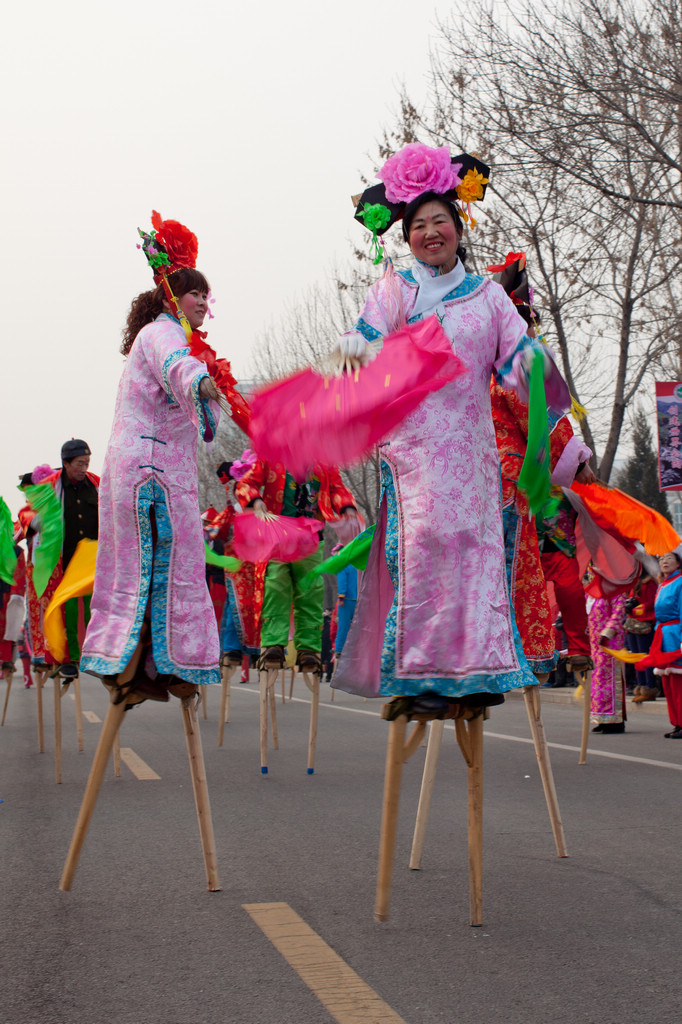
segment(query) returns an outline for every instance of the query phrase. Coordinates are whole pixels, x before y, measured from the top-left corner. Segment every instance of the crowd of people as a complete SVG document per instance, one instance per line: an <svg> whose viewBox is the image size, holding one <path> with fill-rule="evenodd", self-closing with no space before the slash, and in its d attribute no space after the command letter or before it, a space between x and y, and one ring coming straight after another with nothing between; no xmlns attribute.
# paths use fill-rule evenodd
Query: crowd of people
<svg viewBox="0 0 682 1024"><path fill-rule="evenodd" d="M667 697L672 729L666 736L682 739L682 661L679 624L682 593L682 546L664 554L657 568L635 546L640 537L622 537L618 556L629 559L626 573L593 532L600 529L581 494L595 486L594 457L567 419L571 398L542 335L522 253L512 253L486 277L467 272L462 236L474 202L483 200L490 170L481 161L412 143L388 161L377 184L360 196L356 215L373 234L375 250L381 252L381 235L398 221L414 261L408 270L387 268L370 290L357 321L332 354L340 372L361 373L379 355L390 376L394 334L434 319L460 363L447 382L429 393L380 444L381 497L366 570L349 565L339 572L337 607L326 608L320 575L325 524L343 524L351 537L361 532L357 505L337 466L313 461L305 476L249 450L216 468L226 490L225 508L200 511L197 476L197 441L213 442L222 411L249 433L249 409L225 361L217 358L202 332L211 287L196 265L196 238L181 225L154 215L152 233L139 232L155 285L132 301L121 350L125 358L101 480L89 471L91 452L85 441L71 438L61 448L61 467L39 466L20 479L27 499L14 525L12 579L2 578L2 668L12 669L22 634L34 666L56 666L66 680L81 670L100 677L116 703L184 697L220 679L220 663L266 670L283 667L291 650L298 669L325 675L343 690L409 700L413 709L437 712L458 701L477 709L501 702L506 691L531 685L558 686L573 673L592 671L593 731L624 732L628 688L635 702ZM42 620L82 541L98 541L94 590L61 605L67 655L58 656L45 638ZM303 555L253 559L236 534L246 512L261 532L307 519L313 546ZM545 475L553 491L540 502L529 496ZM625 646L638 661L634 670L618 654ZM221 565L220 559L238 556L240 564ZM580 537L590 562L581 565Z"/></svg>

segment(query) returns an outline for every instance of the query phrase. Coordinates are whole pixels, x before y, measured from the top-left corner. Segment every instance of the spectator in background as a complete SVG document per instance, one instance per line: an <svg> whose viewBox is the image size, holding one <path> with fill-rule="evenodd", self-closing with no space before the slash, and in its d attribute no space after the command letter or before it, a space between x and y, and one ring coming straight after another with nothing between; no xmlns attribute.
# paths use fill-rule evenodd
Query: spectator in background
<svg viewBox="0 0 682 1024"><path fill-rule="evenodd" d="M337 600L337 629L335 641L335 658L337 662L341 654L356 610L358 590L358 571L354 566L349 564L337 574L338 595ZM332 551L332 555L340 551L343 545L337 545Z"/></svg>
<svg viewBox="0 0 682 1024"><path fill-rule="evenodd" d="M622 665L605 650L605 646L616 649L622 648L624 643L625 593L608 594L608 585L595 572L589 586L592 591L591 604L588 616L590 642L594 666L591 684L591 710L593 726L592 732L611 733L624 733L626 713L625 704L625 685Z"/></svg>
<svg viewBox="0 0 682 1024"><path fill-rule="evenodd" d="M658 583L647 574L635 583L625 602L625 642L627 649L634 653L648 653L652 645L656 615L654 605ZM637 703L656 699L661 693L652 667L639 671L635 665L636 681L633 694L633 701Z"/></svg>

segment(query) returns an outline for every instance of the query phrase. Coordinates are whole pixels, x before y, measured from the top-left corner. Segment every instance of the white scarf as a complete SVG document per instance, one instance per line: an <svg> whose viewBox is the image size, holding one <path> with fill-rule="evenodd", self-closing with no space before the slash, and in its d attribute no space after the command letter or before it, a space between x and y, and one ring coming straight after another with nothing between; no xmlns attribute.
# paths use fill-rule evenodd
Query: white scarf
<svg viewBox="0 0 682 1024"><path fill-rule="evenodd" d="M432 314L445 296L461 284L465 276L465 268L458 256L456 265L450 272L440 275L431 273L434 268L417 261L412 266L412 273L419 286L415 304L410 314L410 320L420 314L427 316Z"/></svg>

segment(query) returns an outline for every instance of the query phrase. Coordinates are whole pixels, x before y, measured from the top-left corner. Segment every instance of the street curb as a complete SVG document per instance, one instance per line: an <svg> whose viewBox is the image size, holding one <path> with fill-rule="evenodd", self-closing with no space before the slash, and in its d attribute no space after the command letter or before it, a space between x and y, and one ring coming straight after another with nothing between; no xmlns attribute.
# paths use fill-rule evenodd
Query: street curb
<svg viewBox="0 0 682 1024"><path fill-rule="evenodd" d="M541 687L541 700L543 704L560 704L577 708L582 708L582 699L574 698L575 688L571 687L554 688L550 687ZM667 716L668 712L666 699L662 697L654 701L641 702L635 703L629 698L626 702L628 715L650 714ZM523 693L521 689L516 689L505 693L505 697L513 699L522 699Z"/></svg>

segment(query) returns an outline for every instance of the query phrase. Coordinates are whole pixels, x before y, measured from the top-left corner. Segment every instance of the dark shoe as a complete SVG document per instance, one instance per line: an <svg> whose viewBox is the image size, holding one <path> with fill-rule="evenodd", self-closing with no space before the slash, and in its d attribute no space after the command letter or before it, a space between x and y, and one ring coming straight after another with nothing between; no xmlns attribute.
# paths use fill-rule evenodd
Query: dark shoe
<svg viewBox="0 0 682 1024"><path fill-rule="evenodd" d="M241 666L243 657L241 650L232 650L222 654L220 662L221 666Z"/></svg>
<svg viewBox="0 0 682 1024"><path fill-rule="evenodd" d="M446 697L433 692L424 693L413 697L413 703L411 709L411 713L416 714L426 714L437 713L447 711L452 700L450 700Z"/></svg>
<svg viewBox="0 0 682 1024"><path fill-rule="evenodd" d="M604 726L601 724L599 724L595 726L591 729L592 734L593 733L600 733L604 731Z"/></svg>
<svg viewBox="0 0 682 1024"><path fill-rule="evenodd" d="M505 701L504 694L498 693L480 692L478 693L469 694L459 698L460 702L466 707L470 709L484 708L502 705Z"/></svg>
<svg viewBox="0 0 682 1024"><path fill-rule="evenodd" d="M73 663L65 663L60 666L59 673L64 679L74 679L78 677L78 667Z"/></svg>
<svg viewBox="0 0 682 1024"><path fill-rule="evenodd" d="M296 664L300 671L316 673L321 675L323 668L320 654L312 651L299 651L297 655Z"/></svg>
<svg viewBox="0 0 682 1024"><path fill-rule="evenodd" d="M286 655L284 645L272 645L264 650L257 663L260 670L265 670L280 669L284 667Z"/></svg>
<svg viewBox="0 0 682 1024"><path fill-rule="evenodd" d="M633 696L633 702L636 703L655 700L658 694L658 690L654 688L642 686L637 689L640 691Z"/></svg>
<svg viewBox="0 0 682 1024"><path fill-rule="evenodd" d="M197 693L199 689L199 685L190 683L176 676L173 675L164 677L169 693L181 700L185 698L190 697Z"/></svg>
<svg viewBox="0 0 682 1024"><path fill-rule="evenodd" d="M601 732L605 734L619 734L625 732L625 725L624 721L619 723L606 723L602 725Z"/></svg>
<svg viewBox="0 0 682 1024"><path fill-rule="evenodd" d="M682 727L676 725L671 731L664 734L664 738L682 738Z"/></svg>
<svg viewBox="0 0 682 1024"><path fill-rule="evenodd" d="M586 655L569 655L566 662L566 672L569 673L575 671L579 671L579 672L591 670L594 668L592 658Z"/></svg>
<svg viewBox="0 0 682 1024"><path fill-rule="evenodd" d="M102 676L102 682L109 691L116 694L113 704L119 704L124 701L126 710L147 700L162 702L169 702L169 693L167 687L156 679L152 679L138 669L134 679L121 685L118 684L118 675Z"/></svg>
<svg viewBox="0 0 682 1024"><path fill-rule="evenodd" d="M2 671L14 671L15 666L13 662L7 661L2 661Z"/></svg>

